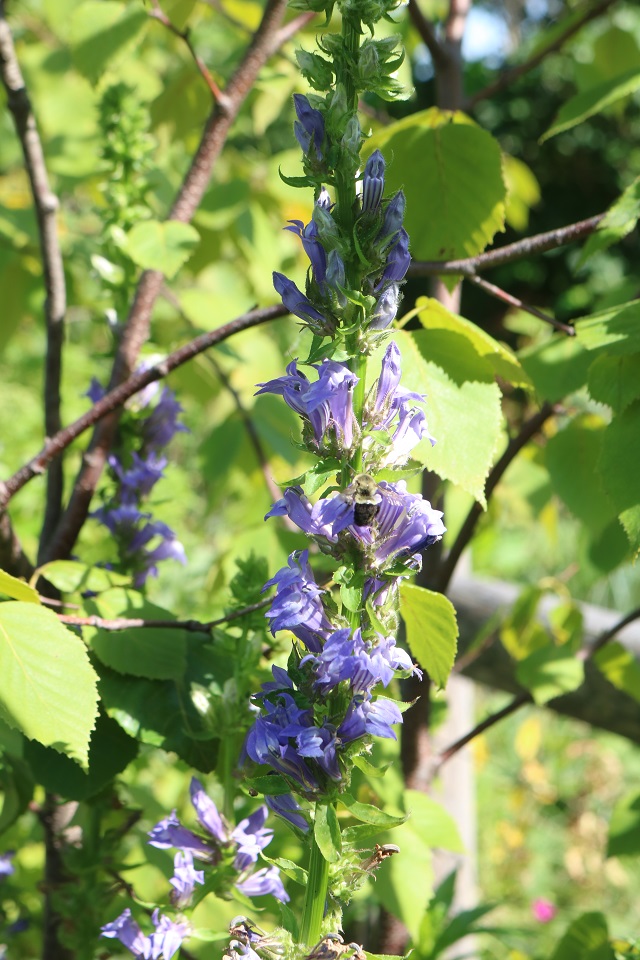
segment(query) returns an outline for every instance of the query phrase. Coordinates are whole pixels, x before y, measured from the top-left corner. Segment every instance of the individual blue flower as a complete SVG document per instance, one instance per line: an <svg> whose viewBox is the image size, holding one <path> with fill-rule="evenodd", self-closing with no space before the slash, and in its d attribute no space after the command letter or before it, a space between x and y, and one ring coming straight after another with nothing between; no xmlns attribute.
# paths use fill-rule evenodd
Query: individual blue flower
<svg viewBox="0 0 640 960"><path fill-rule="evenodd" d="M190 905L196 884L204 884L204 871L195 870L192 853L187 850L177 850L174 859L174 873L169 882L173 888L171 895L171 900L174 906L180 909Z"/></svg>
<svg viewBox="0 0 640 960"><path fill-rule="evenodd" d="M389 250L384 271L380 279L374 288L376 292L383 289L387 284L400 282L404 279L411 262L411 256L409 252L409 236L404 228L400 228Z"/></svg>
<svg viewBox="0 0 640 960"><path fill-rule="evenodd" d="M265 519L274 516L287 516L309 536L322 537L331 542L336 542L341 531L353 523L353 504L349 504L339 493L320 500L313 506L304 495L301 487L287 488L284 495L266 515Z"/></svg>
<svg viewBox="0 0 640 960"><path fill-rule="evenodd" d="M145 451L158 451L166 447L177 432L188 432L188 428L183 424L178 419L183 410L174 393L170 388L164 387L160 399L149 416L144 420L142 430L144 447Z"/></svg>
<svg viewBox="0 0 640 960"><path fill-rule="evenodd" d="M189 923L183 922L175 922L165 915L160 915L157 908L152 915L152 921L157 928L151 936L151 950L150 954L151 960L156 960L161 957L165 960L170 960L180 947L183 941L188 934L190 929Z"/></svg>
<svg viewBox="0 0 640 960"><path fill-rule="evenodd" d="M328 724L319 727L314 725L305 727L296 735L297 752L302 757L313 758L324 773L334 781L342 779L337 757L337 745L335 728Z"/></svg>
<svg viewBox="0 0 640 960"><path fill-rule="evenodd" d="M308 562L308 550L290 554L287 567L282 569L270 580L266 583L263 590L276 585L277 592L266 615L271 621L271 630L273 634L280 630L289 630L312 651L320 650L323 642L329 635L333 628L325 612L321 597L323 592L316 582ZM275 678L282 681L283 677L279 676Z"/></svg>
<svg viewBox="0 0 640 960"><path fill-rule="evenodd" d="M368 326L368 330L381 331L386 330L393 322L397 314L399 302L399 287L397 283L391 283L386 288L377 301L376 306Z"/></svg>
<svg viewBox="0 0 640 960"><path fill-rule="evenodd" d="M170 960L179 948L190 930L189 925L185 922L176 923L165 916L160 916L157 909L153 912L152 921L157 929L149 936L145 936L138 925L133 919L130 910L126 909L116 920L102 927L101 936L118 939L135 957L141 957L145 960L157 960L161 957L165 960Z"/></svg>
<svg viewBox="0 0 640 960"><path fill-rule="evenodd" d="M273 830L264 827L268 812L266 806L261 806L248 817L243 819L232 832L231 838L237 845L237 851L234 863L234 868L241 873L257 862L261 851L269 844L273 837Z"/></svg>
<svg viewBox="0 0 640 960"><path fill-rule="evenodd" d="M91 377L90 385L83 395L87 397L95 404L104 397L107 391L106 390L96 377Z"/></svg>
<svg viewBox="0 0 640 960"><path fill-rule="evenodd" d="M389 700L382 698L371 700L360 696L354 698L349 705L345 718L337 732L342 742L349 743L366 735L376 736L384 738L397 739L393 728L395 724L402 723L402 715L396 704Z"/></svg>
<svg viewBox="0 0 640 960"><path fill-rule="evenodd" d="M255 872L248 878L237 884L237 889L246 896L255 897L270 894L280 901L284 903L288 902L290 898L283 886L279 871L277 867L273 866L269 868L263 868Z"/></svg>
<svg viewBox="0 0 640 960"><path fill-rule="evenodd" d="M214 802L207 794L202 784L196 777L192 777L190 785L190 792L191 802L200 823L220 845L228 842L229 838L228 826L223 820Z"/></svg>
<svg viewBox="0 0 640 960"><path fill-rule="evenodd" d="M261 715L257 718L247 735L245 746L246 754L256 763L269 765L275 770L294 780L307 791L314 793L319 789L319 782L308 763L299 753L295 745L295 738L302 733L304 729L313 725L313 719L309 711L299 707L291 695L284 693L278 696L276 704L267 699L263 703Z"/></svg>
<svg viewBox="0 0 640 960"><path fill-rule="evenodd" d="M381 152L376 149L367 160L363 176L362 199L362 211L369 214L375 214L379 208L384 190L385 178L385 161Z"/></svg>
<svg viewBox="0 0 640 960"><path fill-rule="evenodd" d="M100 928L102 937L118 939L135 957L150 958L151 948L150 938L145 936L136 921L132 919L131 911L127 908L113 921Z"/></svg>
<svg viewBox="0 0 640 960"><path fill-rule="evenodd" d="M421 551L441 539L446 530L442 522L442 512L432 508L430 503L418 494L409 494L406 489L406 481L392 483L381 481L378 487L382 497L376 521L375 537L368 528L356 528L360 537L374 543L375 551L375 562L380 566L396 559L413 554L418 559Z"/></svg>
<svg viewBox="0 0 640 960"><path fill-rule="evenodd" d="M326 324L326 318L315 308L311 302L299 289L294 282L281 273L274 271L273 276L273 284L276 291L281 297L283 304L289 312L311 325L315 322Z"/></svg>
<svg viewBox="0 0 640 960"><path fill-rule="evenodd" d="M302 814L300 806L291 794L266 796L265 800L269 808L275 813L296 828L304 832L308 832L309 825L306 819Z"/></svg>
<svg viewBox="0 0 640 960"><path fill-rule="evenodd" d="M159 821L148 834L150 845L160 849L177 848L194 856L201 860L217 863L220 859L219 845L224 842L215 837L216 843L204 839L182 825L174 810L169 816Z"/></svg>
<svg viewBox="0 0 640 960"><path fill-rule="evenodd" d="M302 659L302 663L311 662L315 675L315 686L325 693L333 690L340 682L347 681L353 694L367 694L378 684L388 686L397 671L412 673L414 668L411 660L406 652L396 647L394 638L390 636L384 637L379 634L372 640L363 639L360 627L353 631L347 628L335 632L328 640L318 656L310 655Z"/></svg>
<svg viewBox="0 0 640 960"><path fill-rule="evenodd" d="M250 941L245 943L236 939L230 940L228 950L223 956L222 960L263 960L260 956L252 947Z"/></svg>
<svg viewBox="0 0 640 960"><path fill-rule="evenodd" d="M304 154L311 158L316 157L320 162L323 158L322 150L325 137L325 128L324 119L319 110L312 108L307 98L300 94L294 94L293 99L297 119L294 123L294 134Z"/></svg>
<svg viewBox="0 0 640 960"><path fill-rule="evenodd" d="M313 219L305 226L301 220L288 220L289 225L283 229L294 233L301 238L303 248L308 257L311 264L314 279L321 286L324 282L327 271L327 259L325 251L318 237L318 228L316 223Z"/></svg>

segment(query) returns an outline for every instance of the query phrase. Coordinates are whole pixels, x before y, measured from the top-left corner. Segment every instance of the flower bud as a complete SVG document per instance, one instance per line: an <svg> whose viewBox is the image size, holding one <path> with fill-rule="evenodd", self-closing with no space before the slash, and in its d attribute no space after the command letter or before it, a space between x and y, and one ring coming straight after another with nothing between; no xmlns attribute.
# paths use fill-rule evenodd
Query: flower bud
<svg viewBox="0 0 640 960"><path fill-rule="evenodd" d="M406 201L403 191L399 191L392 199L387 206L385 210L383 224L378 237L378 241L390 241L402 226L405 211Z"/></svg>
<svg viewBox="0 0 640 960"><path fill-rule="evenodd" d="M301 148L306 155L315 155L319 161L323 159L322 148L325 137L325 127L323 117L319 110L312 108L307 98L300 94L293 94L295 111L298 119L294 124L294 133Z"/></svg>
<svg viewBox="0 0 640 960"><path fill-rule="evenodd" d="M379 150L375 150L368 160L365 167L363 178L362 205L363 212L373 214L378 210L384 189L384 183L385 163L383 155Z"/></svg>
<svg viewBox="0 0 640 960"><path fill-rule="evenodd" d="M393 322L397 313L399 302L399 287L397 283L392 283L382 294L378 301L370 323L368 329L370 330L381 331L387 329Z"/></svg>
<svg viewBox="0 0 640 960"><path fill-rule="evenodd" d="M333 70L331 64L321 56L299 49L295 53L301 71L312 87L318 90L324 91L330 87L333 81Z"/></svg>
<svg viewBox="0 0 640 960"><path fill-rule="evenodd" d="M347 299L340 289L345 287L345 272L344 263L336 249L330 251L327 261L326 282L335 294L338 302L342 307L346 306Z"/></svg>
<svg viewBox="0 0 640 960"><path fill-rule="evenodd" d="M365 86L369 80L377 77L380 67L378 52L375 44L367 41L360 49L358 65L360 77Z"/></svg>

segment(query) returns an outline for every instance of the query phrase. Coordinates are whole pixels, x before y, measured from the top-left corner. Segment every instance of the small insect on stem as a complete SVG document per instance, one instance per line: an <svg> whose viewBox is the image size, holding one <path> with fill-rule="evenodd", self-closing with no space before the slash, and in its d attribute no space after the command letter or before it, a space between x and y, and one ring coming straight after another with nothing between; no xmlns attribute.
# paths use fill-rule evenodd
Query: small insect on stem
<svg viewBox="0 0 640 960"><path fill-rule="evenodd" d="M305 960L339 960L349 954L356 960L367 960L362 946L356 943L345 944L342 937L338 934L326 934L313 948L310 953L306 956Z"/></svg>
<svg viewBox="0 0 640 960"><path fill-rule="evenodd" d="M385 859L394 855L400 853L400 848L394 844L385 844L381 845L376 843L374 849L373 854L365 861L361 865L362 869L371 872L377 869Z"/></svg>
<svg viewBox="0 0 640 960"><path fill-rule="evenodd" d="M378 486L373 478L367 474L359 474L354 477L352 484L344 490L343 496L349 503L353 503L354 509L354 524L361 527L370 526L377 516L380 508L380 496Z"/></svg>

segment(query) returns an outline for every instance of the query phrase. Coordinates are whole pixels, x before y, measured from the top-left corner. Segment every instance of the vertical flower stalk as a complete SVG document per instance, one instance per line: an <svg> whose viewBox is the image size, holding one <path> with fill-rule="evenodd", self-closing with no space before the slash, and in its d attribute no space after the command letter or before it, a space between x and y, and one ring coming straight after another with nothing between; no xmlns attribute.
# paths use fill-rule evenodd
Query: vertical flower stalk
<svg viewBox="0 0 640 960"><path fill-rule="evenodd" d="M304 178L290 181L313 189L315 201L309 222L293 221L286 228L298 235L309 261L305 292L283 274L274 273L274 286L288 310L309 327L314 337L308 358L290 362L284 375L259 385L258 392L278 394L301 418L303 444L318 462L298 486L288 488L266 517L288 516L312 542L309 548L296 551L265 586L277 588L268 615L273 633L288 629L294 638L287 669L273 667L273 678L255 698L259 713L245 743L246 755L273 777L274 793L266 803L309 842L309 865L301 929L301 948L310 948L340 926L340 905L384 858L377 853L363 861L341 841L336 806L347 793L355 758L370 751L374 737L395 738L394 726L403 720L397 703L382 694L394 678L419 673L406 652L396 646L398 581L420 569L422 551L443 536L442 514L419 495L409 493L403 479L389 480L389 471L403 468L416 444L429 435L421 396L402 387L400 353L393 341L386 344L378 380L367 388L367 358L385 342L399 306L400 287L410 263L409 238L403 226L405 199L402 191L385 198L385 157L376 149L363 165L360 154L364 140L358 118L358 96L367 89L392 100L400 91L393 74L403 60L395 38L375 39L375 24L397 6L397 0L337 0L342 32L321 37L318 53L297 52L302 73L316 93L294 95L294 133L303 153ZM318 550L334 561L333 589L322 589L315 579L309 557ZM329 23L336 0L294 0L294 7L324 12ZM359 946L341 949L358 957Z"/></svg>

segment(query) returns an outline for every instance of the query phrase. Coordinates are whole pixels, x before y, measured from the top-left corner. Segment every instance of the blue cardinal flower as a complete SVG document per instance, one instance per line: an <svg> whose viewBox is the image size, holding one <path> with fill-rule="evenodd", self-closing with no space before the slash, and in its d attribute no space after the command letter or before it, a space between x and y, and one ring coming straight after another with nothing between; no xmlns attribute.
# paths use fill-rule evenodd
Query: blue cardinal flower
<svg viewBox="0 0 640 960"><path fill-rule="evenodd" d="M311 158L316 157L318 161L323 161L323 147L325 136L325 128L324 119L319 110L312 108L307 98L300 94L293 94L293 100L297 119L294 123L294 134L304 154Z"/></svg>
<svg viewBox="0 0 640 960"><path fill-rule="evenodd" d="M277 593L266 616L271 620L271 630L273 634L280 630L289 630L312 651L320 651L323 642L332 632L333 627L325 612L322 600L323 592L316 582L308 562L308 550L290 554L287 567L282 569L270 580L266 583L263 590L276 585ZM279 676L275 678L282 681L283 677Z"/></svg>

